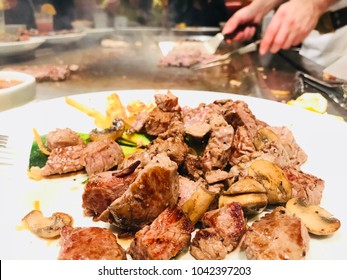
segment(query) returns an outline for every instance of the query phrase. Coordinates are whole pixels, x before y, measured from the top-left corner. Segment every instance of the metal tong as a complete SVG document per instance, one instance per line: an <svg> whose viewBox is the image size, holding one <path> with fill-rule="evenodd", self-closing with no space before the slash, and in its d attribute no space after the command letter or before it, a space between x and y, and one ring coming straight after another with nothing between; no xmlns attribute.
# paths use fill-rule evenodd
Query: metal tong
<svg viewBox="0 0 347 280"><path fill-rule="evenodd" d="M261 41L262 40L258 40L256 41L226 53L212 58L196 64L191 67L191 69L195 70L199 70L213 67L225 64L230 62L231 57L236 54L241 55L251 52L256 50Z"/></svg>

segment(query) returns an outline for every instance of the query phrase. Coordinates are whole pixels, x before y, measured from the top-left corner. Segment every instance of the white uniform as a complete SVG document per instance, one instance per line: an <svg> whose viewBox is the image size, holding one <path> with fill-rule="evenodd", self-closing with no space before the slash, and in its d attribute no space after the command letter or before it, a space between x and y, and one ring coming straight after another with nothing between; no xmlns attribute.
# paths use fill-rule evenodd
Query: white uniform
<svg viewBox="0 0 347 280"><path fill-rule="evenodd" d="M338 29L334 32L332 32L325 34L320 34L318 31L314 30L310 33L308 37L303 41L301 51L300 49L300 54L312 60L321 65L326 67L336 61L343 56L347 55L347 25ZM341 0L331 7L330 11L335 11L342 8L347 7L347 0Z"/></svg>

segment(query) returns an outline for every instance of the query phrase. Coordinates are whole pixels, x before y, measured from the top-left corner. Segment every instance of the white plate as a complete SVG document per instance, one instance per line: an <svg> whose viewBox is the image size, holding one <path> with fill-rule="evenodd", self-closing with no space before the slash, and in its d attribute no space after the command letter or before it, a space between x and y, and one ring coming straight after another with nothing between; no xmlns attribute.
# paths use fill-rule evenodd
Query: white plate
<svg viewBox="0 0 347 280"><path fill-rule="evenodd" d="M4 56L17 55L22 54L35 49L45 42L45 38L29 38L31 39L25 41L11 42L0 42L0 56Z"/></svg>
<svg viewBox="0 0 347 280"><path fill-rule="evenodd" d="M40 201L40 207L45 215L49 215L53 212L59 211L66 212L74 217L74 226L93 226L108 227L106 223L95 223L89 218L83 216L82 204L83 182L87 177L83 174L67 177L63 179L53 179L38 181L32 181L27 178L26 171L31 144L33 127L43 134L55 129L68 127L76 131L89 132L94 126L92 119L79 111L65 104L65 100L62 98L38 103L32 104L8 111L0 114L1 134L5 133L10 135L10 144L15 154L15 166L9 167L0 165L1 186L3 199L0 205L1 220L0 259L56 259L59 251L58 241L46 241L38 238L31 233L21 228L21 220L33 207L35 201ZM181 105L197 106L199 102L211 102L215 100L228 98L245 100L257 117L271 125L279 126L284 125L289 127L293 132L297 141L308 154L308 162L303 166L303 170L324 179L326 184L321 205L340 219L342 226L334 235L324 238L312 238L310 242L310 248L306 259L346 259L347 237L347 212L345 208L347 192L346 184L347 132L347 124L327 116L317 114L283 104L265 100L229 94L197 91L172 90L172 93L178 96ZM72 98L100 110L104 109L106 102L106 97L112 92L101 92L88 94L71 96ZM135 99L146 101L153 101L154 90L133 90L131 91L117 91L124 105ZM245 259L244 253L237 250L228 255L228 259ZM179 257L183 259L192 259L188 253ZM122 240L121 244L126 245Z"/></svg>
<svg viewBox="0 0 347 280"><path fill-rule="evenodd" d="M63 45L72 43L80 41L86 34L84 33L70 33L66 34L51 35L45 36L37 36L37 38L40 38L45 40L45 43L53 45Z"/></svg>

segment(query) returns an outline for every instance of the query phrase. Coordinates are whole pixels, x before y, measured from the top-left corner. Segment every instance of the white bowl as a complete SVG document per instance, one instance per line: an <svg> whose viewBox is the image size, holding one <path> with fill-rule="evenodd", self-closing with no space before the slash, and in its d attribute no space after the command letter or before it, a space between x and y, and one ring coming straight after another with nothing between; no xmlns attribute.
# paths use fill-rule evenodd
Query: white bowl
<svg viewBox="0 0 347 280"><path fill-rule="evenodd" d="M5 88L0 88L0 111L7 110L24 104L31 101L35 98L36 94L36 82L35 77L24 73L12 71L0 71L0 80L15 81L19 81L19 83L15 85Z"/></svg>

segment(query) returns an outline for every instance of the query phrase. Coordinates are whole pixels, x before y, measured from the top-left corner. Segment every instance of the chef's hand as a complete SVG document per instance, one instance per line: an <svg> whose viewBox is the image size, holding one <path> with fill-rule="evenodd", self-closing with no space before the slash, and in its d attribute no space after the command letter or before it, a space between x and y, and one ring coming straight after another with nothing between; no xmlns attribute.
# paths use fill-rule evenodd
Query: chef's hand
<svg viewBox="0 0 347 280"><path fill-rule="evenodd" d="M302 42L307 35L314 29L322 12L323 12L314 0L307 0L303 1L299 0L290 0L279 7L269 24L266 30L260 45L259 51L262 55L268 52L276 53L281 49L288 49L293 46L297 45Z"/></svg>
<svg viewBox="0 0 347 280"><path fill-rule="evenodd" d="M262 0L254 0L248 5L235 12L231 18L227 21L222 31L223 34L230 34L234 32L240 25L246 25L251 24L243 30L238 32L232 40L232 42L239 42L251 39L255 35L256 29L255 25L259 25L262 21L263 17L276 6L280 4L282 0L270 0L266 1Z"/></svg>

